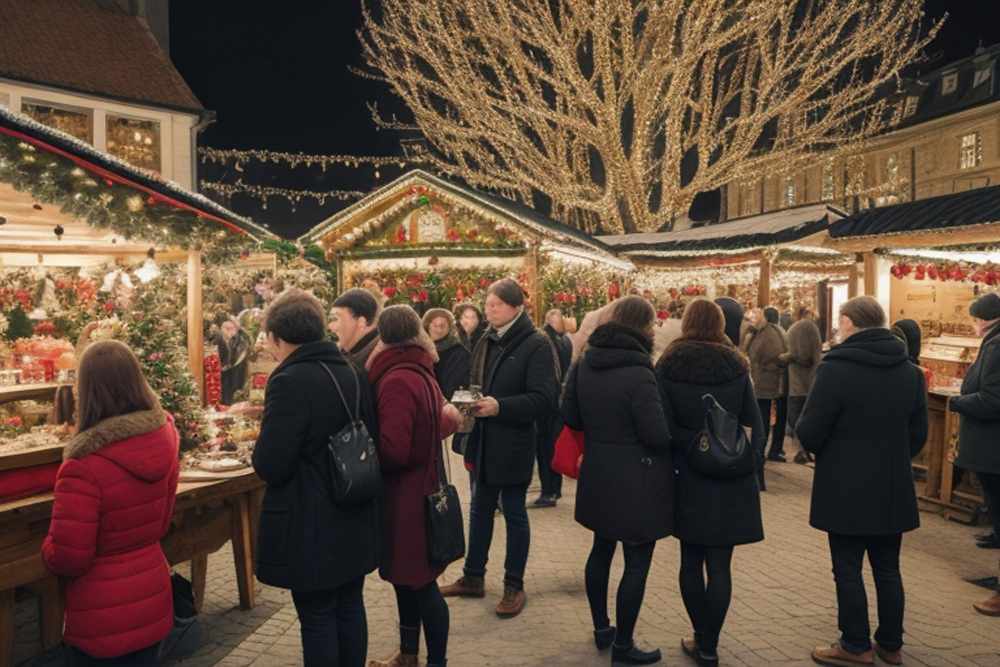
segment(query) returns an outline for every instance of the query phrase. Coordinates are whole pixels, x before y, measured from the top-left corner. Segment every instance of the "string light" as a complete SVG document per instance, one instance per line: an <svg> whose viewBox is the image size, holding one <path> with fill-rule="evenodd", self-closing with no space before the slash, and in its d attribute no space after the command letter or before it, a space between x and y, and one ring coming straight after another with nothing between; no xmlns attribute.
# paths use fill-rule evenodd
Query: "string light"
<svg viewBox="0 0 1000 667"><path fill-rule="evenodd" d="M600 227L618 232L657 231L688 211L696 194L765 174L795 173L830 156L856 152L872 137L892 126L901 117L901 96L884 94L941 28L939 21L921 36L922 1L814 3L803 17L800 3L744 0L722 3L693 3L688 0L621 2L562 0L556 3L511 3L506 0L399 0L374 11L365 5L362 47L370 76L387 82L412 113L414 123L433 150L426 153L427 163L440 171L459 174L472 185L513 195L529 203L536 192L552 201L552 216L590 232ZM377 125L386 129L400 125L372 111Z"/></svg>
<svg viewBox="0 0 1000 667"><path fill-rule="evenodd" d="M218 164L235 163L237 169L242 171L242 166L248 162L254 162L280 164L293 168L300 166L311 167L317 165L325 172L328 167L337 166L357 168L363 165L377 168L395 165L401 169L407 166L426 164L426 160L419 155L403 157L399 156L370 156L309 154L274 151L259 149L220 149L200 146L198 153L203 164L209 162Z"/></svg>
<svg viewBox="0 0 1000 667"><path fill-rule="evenodd" d="M321 206L325 205L328 200L352 201L363 197L366 193L359 191L341 190L317 191L298 189L292 189L246 184L240 179L235 183L231 184L202 180L200 184L201 191L212 192L228 199L234 195L243 194L253 197L260 201L262 208L266 209L268 200L272 198L284 198L292 204L293 209L304 200L313 200Z"/></svg>

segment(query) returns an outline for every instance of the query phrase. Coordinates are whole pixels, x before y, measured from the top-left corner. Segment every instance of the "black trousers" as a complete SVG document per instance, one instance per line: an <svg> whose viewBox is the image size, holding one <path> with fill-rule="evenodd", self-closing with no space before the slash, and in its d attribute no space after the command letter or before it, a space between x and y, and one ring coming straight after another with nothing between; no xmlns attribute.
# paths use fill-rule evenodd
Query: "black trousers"
<svg viewBox="0 0 1000 667"><path fill-rule="evenodd" d="M682 542L679 581L683 601L695 633L695 641L702 652L712 655L716 653L720 634L730 605L732 594L731 563L733 546L710 547Z"/></svg>
<svg viewBox="0 0 1000 667"><path fill-rule="evenodd" d="M550 420L542 420L538 421L536 451L537 455L538 471L541 487L541 494L545 496L556 496L561 494L562 482L562 476L551 469L551 464L555 448L555 443L563 426L561 418L557 416Z"/></svg>
<svg viewBox="0 0 1000 667"><path fill-rule="evenodd" d="M990 516L994 534L1000 536L1000 474L986 473L976 473L984 493L984 497Z"/></svg>
<svg viewBox="0 0 1000 667"><path fill-rule="evenodd" d="M141 650L113 658L94 658L73 647L67 647L66 655L68 667L88 667L92 666L111 667L131 667L159 665L158 655L159 643Z"/></svg>
<svg viewBox="0 0 1000 667"><path fill-rule="evenodd" d="M625 566L616 599L616 613L617 633L615 643L620 647L627 648L632 646L635 627L643 601L646 583L656 542L639 544L623 543ZM595 535L593 546L586 565L585 576L586 590L595 629L609 628L608 605L608 594L611 565L618 542Z"/></svg>
<svg viewBox="0 0 1000 667"><path fill-rule="evenodd" d="M445 665L450 624L450 615L448 606L441 594L436 581L421 588L413 588L394 585L400 621L401 652L410 655L417 655L419 651L419 638L422 626L427 646L428 665Z"/></svg>
<svg viewBox="0 0 1000 667"><path fill-rule="evenodd" d="M839 628L842 634L841 643L846 650L857 654L871 649L867 597L862 576L863 559L867 553L875 581L879 626L874 635L876 642L889 651L899 650L903 643L903 623L905 599L899 564L902 535L868 536L846 536L829 533L829 541L837 593Z"/></svg>
<svg viewBox="0 0 1000 667"><path fill-rule="evenodd" d="M364 667L366 663L368 635L363 595L364 578L360 578L332 590L301 592L292 590L292 596L300 621L303 650L303 664L307 667Z"/></svg>
<svg viewBox="0 0 1000 667"><path fill-rule="evenodd" d="M793 436L797 438L795 432L795 428L804 408L807 396L790 396L788 399L787 427L791 431Z"/></svg>
<svg viewBox="0 0 1000 667"><path fill-rule="evenodd" d="M765 450L768 456L774 456L778 454L783 454L783 449L787 420L788 397L781 397L776 399L757 399L765 431L771 430L771 444L769 452L765 441ZM776 421L773 430L769 428L772 402L776 405Z"/></svg>
<svg viewBox="0 0 1000 667"><path fill-rule="evenodd" d="M505 586L521 590L530 547L530 526L525 504L527 485L509 486L494 486L477 481L470 509L470 524L467 554L464 567L464 575L474 577L484 577L493 536L496 509L500 503L506 525Z"/></svg>

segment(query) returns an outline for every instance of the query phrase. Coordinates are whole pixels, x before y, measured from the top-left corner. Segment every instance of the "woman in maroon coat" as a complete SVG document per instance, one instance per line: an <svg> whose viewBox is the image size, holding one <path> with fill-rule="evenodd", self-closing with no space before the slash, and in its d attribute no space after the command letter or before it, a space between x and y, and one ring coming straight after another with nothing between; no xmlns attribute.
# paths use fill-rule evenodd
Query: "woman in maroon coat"
<svg viewBox="0 0 1000 667"><path fill-rule="evenodd" d="M417 313L407 305L386 307L378 319L379 341L368 362L369 378L375 387L380 425L379 453L385 487L383 508L385 544L381 577L394 585L400 618L400 650L387 661L369 661L369 667L401 667L418 665L420 627L424 628L428 652L428 667L445 666L450 612L435 582L445 569L429 563L425 529L425 497L436 489L439 483L438 462L443 453L440 441L457 430L460 419L457 409L445 401L434 377L435 347L423 329Z"/></svg>

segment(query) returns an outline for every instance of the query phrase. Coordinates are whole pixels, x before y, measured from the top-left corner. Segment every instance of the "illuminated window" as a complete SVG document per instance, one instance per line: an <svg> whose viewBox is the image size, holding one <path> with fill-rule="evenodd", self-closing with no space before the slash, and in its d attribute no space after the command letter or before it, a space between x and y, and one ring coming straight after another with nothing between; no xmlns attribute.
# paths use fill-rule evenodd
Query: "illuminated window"
<svg viewBox="0 0 1000 667"><path fill-rule="evenodd" d="M822 173L822 201L833 201L835 193L834 164L834 159L828 159L823 166Z"/></svg>
<svg viewBox="0 0 1000 667"><path fill-rule="evenodd" d="M919 100L919 96L911 95L906 98L903 112L904 118L908 118L912 116L916 113Z"/></svg>
<svg viewBox="0 0 1000 667"><path fill-rule="evenodd" d="M10 102L10 96L6 93L0 92L0 106L7 108L9 108Z"/></svg>
<svg viewBox="0 0 1000 667"><path fill-rule="evenodd" d="M786 176L784 180L784 203L786 207L790 207L796 205L796 188L793 176Z"/></svg>
<svg viewBox="0 0 1000 667"><path fill-rule="evenodd" d="M93 124L91 112L85 110L53 105L49 103L24 100L22 104L22 112L36 121L47 126L66 133L82 141L93 144Z"/></svg>
<svg viewBox="0 0 1000 667"><path fill-rule="evenodd" d="M961 136L960 155L960 169L967 169L973 168L979 165L981 161L981 144L979 132L972 132Z"/></svg>
<svg viewBox="0 0 1000 667"><path fill-rule="evenodd" d="M988 82L992 78L993 63L991 62L988 66L976 70L974 78L973 86L977 87L984 83Z"/></svg>
<svg viewBox="0 0 1000 667"><path fill-rule="evenodd" d="M942 87L941 91L943 95L947 95L953 93L957 90L958 76L958 72L952 72L942 76Z"/></svg>
<svg viewBox="0 0 1000 667"><path fill-rule="evenodd" d="M106 122L107 141L106 146L109 153L126 161L134 166L158 172L161 170L161 150L160 125L157 121L142 120L109 115Z"/></svg>

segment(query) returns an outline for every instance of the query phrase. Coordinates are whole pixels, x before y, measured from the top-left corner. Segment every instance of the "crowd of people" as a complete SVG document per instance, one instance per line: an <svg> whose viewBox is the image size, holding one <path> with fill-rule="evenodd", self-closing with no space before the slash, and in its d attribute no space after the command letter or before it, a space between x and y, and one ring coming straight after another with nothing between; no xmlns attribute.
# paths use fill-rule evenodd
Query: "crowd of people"
<svg viewBox="0 0 1000 667"><path fill-rule="evenodd" d="M551 466L556 438L564 428L583 434L574 518L594 535L583 573L596 647L616 665L654 664L662 652L638 645L635 632L656 542L673 535L680 543L679 589L693 629L680 646L699 665L718 665L717 649L734 588L731 569L735 546L765 540L760 497L765 488L764 462L783 462L786 427L801 447L797 463L816 462L809 525L827 533L837 595L840 640L812 652L815 662L831 665L902 664L904 597L899 564L903 534L920 525L910 461L928 439L927 388L919 362L920 328L905 320L889 329L883 309L873 297L852 298L839 309L838 339L828 352L807 308L783 326L774 308L745 311L734 299L694 299L673 328L659 327L653 305L641 295L625 296L586 318L574 336L567 335L561 312L550 311L539 330L526 310L525 292L508 278L490 285L482 310L472 304L418 313L407 305L384 307L378 292L361 288L344 291L328 311L312 294L292 288L279 295L264 313L263 332L278 364L269 379L253 467L266 485L258 534L256 573L262 583L290 590L300 621L304 665L403 667L418 665L422 634L429 667L447 665L450 597L485 598L488 557L498 510L505 518L505 556L497 616L516 618L528 603L525 581L531 542L527 495L537 461L542 489L534 507L556 506L563 482ZM120 342L92 343L82 355L77 378L77 434L67 445L42 558L53 573L68 577L65 639L77 664L158 664L158 645L172 627L170 570L159 543L169 528L178 480L178 433L146 382L134 354ZM951 408L962 417L958 464L979 474L994 518L1000 509L1000 461L994 448L1000 406L1000 297L989 293L972 304L971 314L984 344ZM449 585L437 585L447 565L431 555L430 498L449 483L444 442L453 435L452 448L463 455L472 490L463 573ZM400 648L385 660L369 660L364 581L374 570L396 590ZM346 442L369 443L381 474L378 494L348 503L338 482L336 448ZM861 565L866 554L872 566L878 598L878 629L871 635ZM612 561L620 543L625 558L612 623L608 602ZM457 390L472 388L480 398L460 409L449 400ZM976 608L1000 616L1000 594Z"/></svg>

